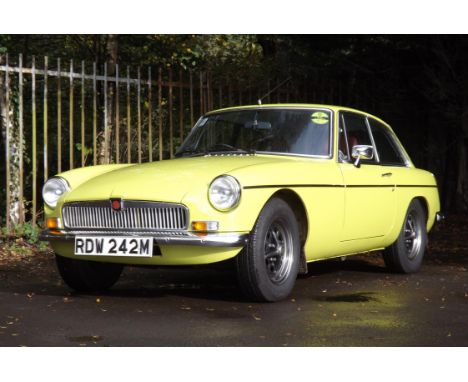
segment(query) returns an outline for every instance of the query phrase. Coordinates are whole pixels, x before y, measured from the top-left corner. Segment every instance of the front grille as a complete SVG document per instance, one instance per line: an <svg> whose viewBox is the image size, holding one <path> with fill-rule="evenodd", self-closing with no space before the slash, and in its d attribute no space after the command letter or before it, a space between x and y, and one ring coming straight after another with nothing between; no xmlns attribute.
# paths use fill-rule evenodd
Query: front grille
<svg viewBox="0 0 468 382"><path fill-rule="evenodd" d="M188 223L188 209L184 206L179 204L141 201L132 201L122 200L122 210L116 211L111 208L111 201L78 202L66 203L62 209L62 216L65 228L82 230L91 229L128 230L183 230L187 229Z"/></svg>

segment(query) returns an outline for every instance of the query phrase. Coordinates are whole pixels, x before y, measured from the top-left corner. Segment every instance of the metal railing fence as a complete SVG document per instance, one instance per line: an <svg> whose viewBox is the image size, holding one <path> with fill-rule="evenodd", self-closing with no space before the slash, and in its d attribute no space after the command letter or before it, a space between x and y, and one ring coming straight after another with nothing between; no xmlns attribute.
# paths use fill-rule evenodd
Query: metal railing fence
<svg viewBox="0 0 468 382"><path fill-rule="evenodd" d="M29 220L35 225L41 212L39 205L41 184L52 175L70 169L103 163L137 163L172 158L176 149L199 116L212 109L256 102L260 95L267 93L283 80L248 79L244 78L233 80L210 73L170 67L122 68L118 65L78 62L69 60L65 63L58 57L53 64L46 56L39 60L32 56L26 66L21 54L14 65L8 55L0 56L0 106L2 113L3 144L0 148L4 153L5 163L0 168L0 207L5 207L0 226L11 227ZM324 80L319 74L315 80L299 81L294 87L289 83L268 95L264 102L341 102L341 95L337 98L340 87L332 82L326 85L327 91L322 91Z"/></svg>

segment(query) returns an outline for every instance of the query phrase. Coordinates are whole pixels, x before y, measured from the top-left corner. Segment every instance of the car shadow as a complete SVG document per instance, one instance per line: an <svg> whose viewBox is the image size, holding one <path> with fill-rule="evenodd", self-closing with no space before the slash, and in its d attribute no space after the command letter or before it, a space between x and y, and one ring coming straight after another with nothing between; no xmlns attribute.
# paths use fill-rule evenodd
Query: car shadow
<svg viewBox="0 0 468 382"><path fill-rule="evenodd" d="M188 268L168 267L155 268L130 266L126 267L118 283L108 291L98 293L84 294L74 292L63 283L53 265L49 269L47 276L43 274L40 278L23 276L21 271L7 283L0 284L0 292L11 292L19 294L53 296L59 298L72 298L80 296L123 298L163 298L169 296L175 296L193 299L248 303L249 301L242 295L238 286L233 264L233 263L218 264L214 267L192 267ZM327 260L308 264L308 274L299 276L300 280L316 276L350 272L385 273L385 267L377 262L372 258L367 259L362 256L343 261L339 260Z"/></svg>

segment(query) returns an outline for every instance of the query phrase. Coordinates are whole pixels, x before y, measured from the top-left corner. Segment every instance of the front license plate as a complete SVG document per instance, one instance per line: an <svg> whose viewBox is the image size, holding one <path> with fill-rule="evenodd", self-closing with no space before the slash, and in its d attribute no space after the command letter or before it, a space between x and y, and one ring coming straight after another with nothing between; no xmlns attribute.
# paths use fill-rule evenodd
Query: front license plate
<svg viewBox="0 0 468 382"><path fill-rule="evenodd" d="M151 257L153 252L153 239L144 237L106 237L84 236L77 236L75 239L75 255L90 255L113 256Z"/></svg>

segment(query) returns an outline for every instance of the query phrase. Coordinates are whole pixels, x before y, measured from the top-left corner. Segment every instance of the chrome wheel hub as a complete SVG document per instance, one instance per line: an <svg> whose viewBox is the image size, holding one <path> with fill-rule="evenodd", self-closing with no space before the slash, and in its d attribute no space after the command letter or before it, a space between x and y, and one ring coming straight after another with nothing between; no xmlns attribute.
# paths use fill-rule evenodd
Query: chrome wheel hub
<svg viewBox="0 0 468 382"><path fill-rule="evenodd" d="M421 232L422 228L420 222L416 218L412 212L410 212L406 219L404 230L404 241L406 249L407 256L411 261L417 256L420 251L422 239L422 236Z"/></svg>
<svg viewBox="0 0 468 382"><path fill-rule="evenodd" d="M290 273L293 262L293 243L292 236L282 220L277 220L272 223L267 231L264 242L264 251L265 263L268 276L271 281L276 284L281 284L286 280Z"/></svg>

